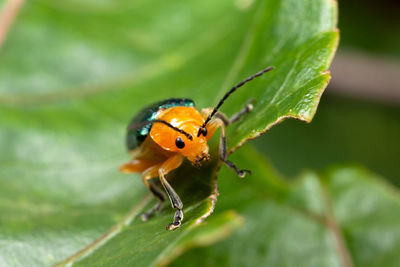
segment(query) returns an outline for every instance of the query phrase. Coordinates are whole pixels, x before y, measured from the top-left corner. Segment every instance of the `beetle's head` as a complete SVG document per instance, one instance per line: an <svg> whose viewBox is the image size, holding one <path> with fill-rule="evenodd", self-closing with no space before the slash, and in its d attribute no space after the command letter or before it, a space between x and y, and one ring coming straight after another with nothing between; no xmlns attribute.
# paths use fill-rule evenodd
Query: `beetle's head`
<svg viewBox="0 0 400 267"><path fill-rule="evenodd" d="M186 157L195 167L200 167L202 161L206 161L210 159L209 150L206 137L202 135L201 136L197 136L199 125L192 121L186 121L186 122L176 126L173 126L172 123L168 126L167 123L154 123L151 130L150 135L153 140L161 147L165 150L179 153Z"/></svg>

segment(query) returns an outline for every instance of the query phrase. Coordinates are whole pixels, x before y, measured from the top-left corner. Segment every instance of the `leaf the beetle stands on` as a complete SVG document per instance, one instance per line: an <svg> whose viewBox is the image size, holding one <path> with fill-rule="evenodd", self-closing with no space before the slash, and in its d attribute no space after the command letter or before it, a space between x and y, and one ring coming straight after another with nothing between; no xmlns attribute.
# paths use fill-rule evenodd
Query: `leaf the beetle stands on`
<svg viewBox="0 0 400 267"><path fill-rule="evenodd" d="M243 180L234 179L227 170L222 170L219 176L220 195L214 216L235 208L245 219L245 225L225 241L205 248L199 248L189 252L175 261L171 266L186 266L190 263L196 262L195 266L355 266L398 266L400 259L398 251L400 244L400 232L398 228L400 220L400 194L396 188L387 183L380 177L359 166L335 166L321 173L306 170L296 179L288 181L277 174L264 157L249 147L245 147L239 153L235 153L232 158L252 168L253 172L251 179Z"/></svg>

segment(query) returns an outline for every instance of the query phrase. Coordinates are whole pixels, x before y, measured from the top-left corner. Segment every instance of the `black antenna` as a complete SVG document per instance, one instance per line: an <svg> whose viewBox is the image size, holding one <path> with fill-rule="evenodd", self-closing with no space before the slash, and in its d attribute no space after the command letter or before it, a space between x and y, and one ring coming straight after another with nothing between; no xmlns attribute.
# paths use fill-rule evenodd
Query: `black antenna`
<svg viewBox="0 0 400 267"><path fill-rule="evenodd" d="M200 126L198 133L198 138L201 134L206 135L206 131L205 127L207 124L216 113L221 106L229 96L239 88L248 82L252 80L257 77L258 77L267 72L273 69L275 67L270 67L258 72L255 74L242 81L236 85L231 89L227 92L210 114L205 121L202 126Z"/></svg>
<svg viewBox="0 0 400 267"><path fill-rule="evenodd" d="M128 129L133 129L145 126L146 125L156 123L161 123L180 133L185 135L189 140L193 140L193 136L183 130L180 129L174 126L166 121L157 119L155 119L155 120L143 122L143 123L131 125Z"/></svg>

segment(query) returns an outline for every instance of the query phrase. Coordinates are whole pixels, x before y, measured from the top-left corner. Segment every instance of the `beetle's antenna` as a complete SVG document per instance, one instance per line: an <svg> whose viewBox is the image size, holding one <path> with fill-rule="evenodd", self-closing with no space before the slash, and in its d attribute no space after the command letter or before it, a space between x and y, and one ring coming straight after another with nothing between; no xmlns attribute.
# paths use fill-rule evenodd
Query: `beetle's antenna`
<svg viewBox="0 0 400 267"><path fill-rule="evenodd" d="M199 137L201 134L206 135L206 131L205 127L207 124L216 113L221 106L229 96L239 88L248 82L252 80L257 77L258 77L267 72L273 69L275 67L268 67L261 71L260 71L244 80L239 83L227 92L210 114L205 121L202 126L200 126L197 136Z"/></svg>
<svg viewBox="0 0 400 267"><path fill-rule="evenodd" d="M189 140L193 140L193 136L183 130L176 127L166 121L157 119L155 119L155 120L143 122L143 123L131 125L127 128L129 129L133 129L145 126L146 125L156 123L161 123L180 133L185 135Z"/></svg>

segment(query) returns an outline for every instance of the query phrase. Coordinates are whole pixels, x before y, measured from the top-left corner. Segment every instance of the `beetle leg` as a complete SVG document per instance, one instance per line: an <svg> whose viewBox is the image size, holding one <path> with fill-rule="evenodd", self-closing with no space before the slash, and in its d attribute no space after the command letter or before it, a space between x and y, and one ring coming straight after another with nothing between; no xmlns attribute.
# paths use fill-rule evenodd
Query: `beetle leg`
<svg viewBox="0 0 400 267"><path fill-rule="evenodd" d="M174 230L180 226L183 219L183 211L182 213L183 204L178 195L166 180L162 171L160 171L160 179L170 199L172 207L176 209L177 209L174 216L174 221L166 226L167 231L168 230Z"/></svg>
<svg viewBox="0 0 400 267"><path fill-rule="evenodd" d="M228 167L232 169L237 173L239 177L243 178L247 173L251 174L251 170L242 170L238 168L235 164L227 159L228 155L227 156L226 135L226 126L237 121L244 115L248 113L253 109L253 105L251 104L255 99L250 99L246 104L244 108L242 108L239 112L235 114L230 118L229 118L224 114L220 112L216 113L214 118L207 125L207 129L208 133L207 138L208 141L219 127L221 128L220 140L219 151L219 155L221 159ZM204 108L201 113L205 120L212 111L212 108Z"/></svg>
<svg viewBox="0 0 400 267"><path fill-rule="evenodd" d="M244 178L246 173L249 173L251 176L251 171L249 170L244 169L242 170L238 168L235 164L227 159L227 155L226 136L226 128L225 124L221 121L220 125L221 129L220 140L219 150L219 154L221 159L227 166L235 171L240 178Z"/></svg>
<svg viewBox="0 0 400 267"><path fill-rule="evenodd" d="M230 124L235 122L239 120L243 115L245 115L250 112L253 108L252 102L254 102L254 98L250 98L252 99L249 99L245 106L238 112L235 114L229 119L230 123Z"/></svg>
<svg viewBox="0 0 400 267"><path fill-rule="evenodd" d="M221 119L225 125L226 126L238 121L241 117L252 111L253 107L252 102L254 102L254 98L250 98L245 105L240 111L228 118L225 114L218 111L215 115L215 117ZM213 110L212 108L204 108L201 110L201 114L204 119L206 119Z"/></svg>
<svg viewBox="0 0 400 267"><path fill-rule="evenodd" d="M182 213L183 204L178 195L171 186L168 182L165 177L166 174L180 166L182 162L182 155L175 155L164 162L161 166L158 171L160 180L169 197L172 206L176 211L174 217L174 221L166 226L166 230L174 230L180 226L183 219L183 211Z"/></svg>
<svg viewBox="0 0 400 267"><path fill-rule="evenodd" d="M217 128L221 128L220 134L219 153L220 158L227 166L235 171L239 177L244 178L246 173L252 174L250 170L242 170L238 168L235 164L227 159L228 155L227 156L226 134L226 126L225 121L222 117L223 115L226 119L226 116L221 113L217 113L214 119L210 121L210 122L207 127L208 132L212 134L206 137L209 139L216 130Z"/></svg>
<svg viewBox="0 0 400 267"><path fill-rule="evenodd" d="M153 216L155 212L159 212L161 209L163 203L166 199L165 193L164 193L155 185L149 182L150 179L158 176L158 169L159 169L161 165L160 164L149 168L142 173L142 178L143 182L146 186L153 194L153 195L159 199L159 202L155 205L149 210L141 215L142 221L146 221Z"/></svg>

